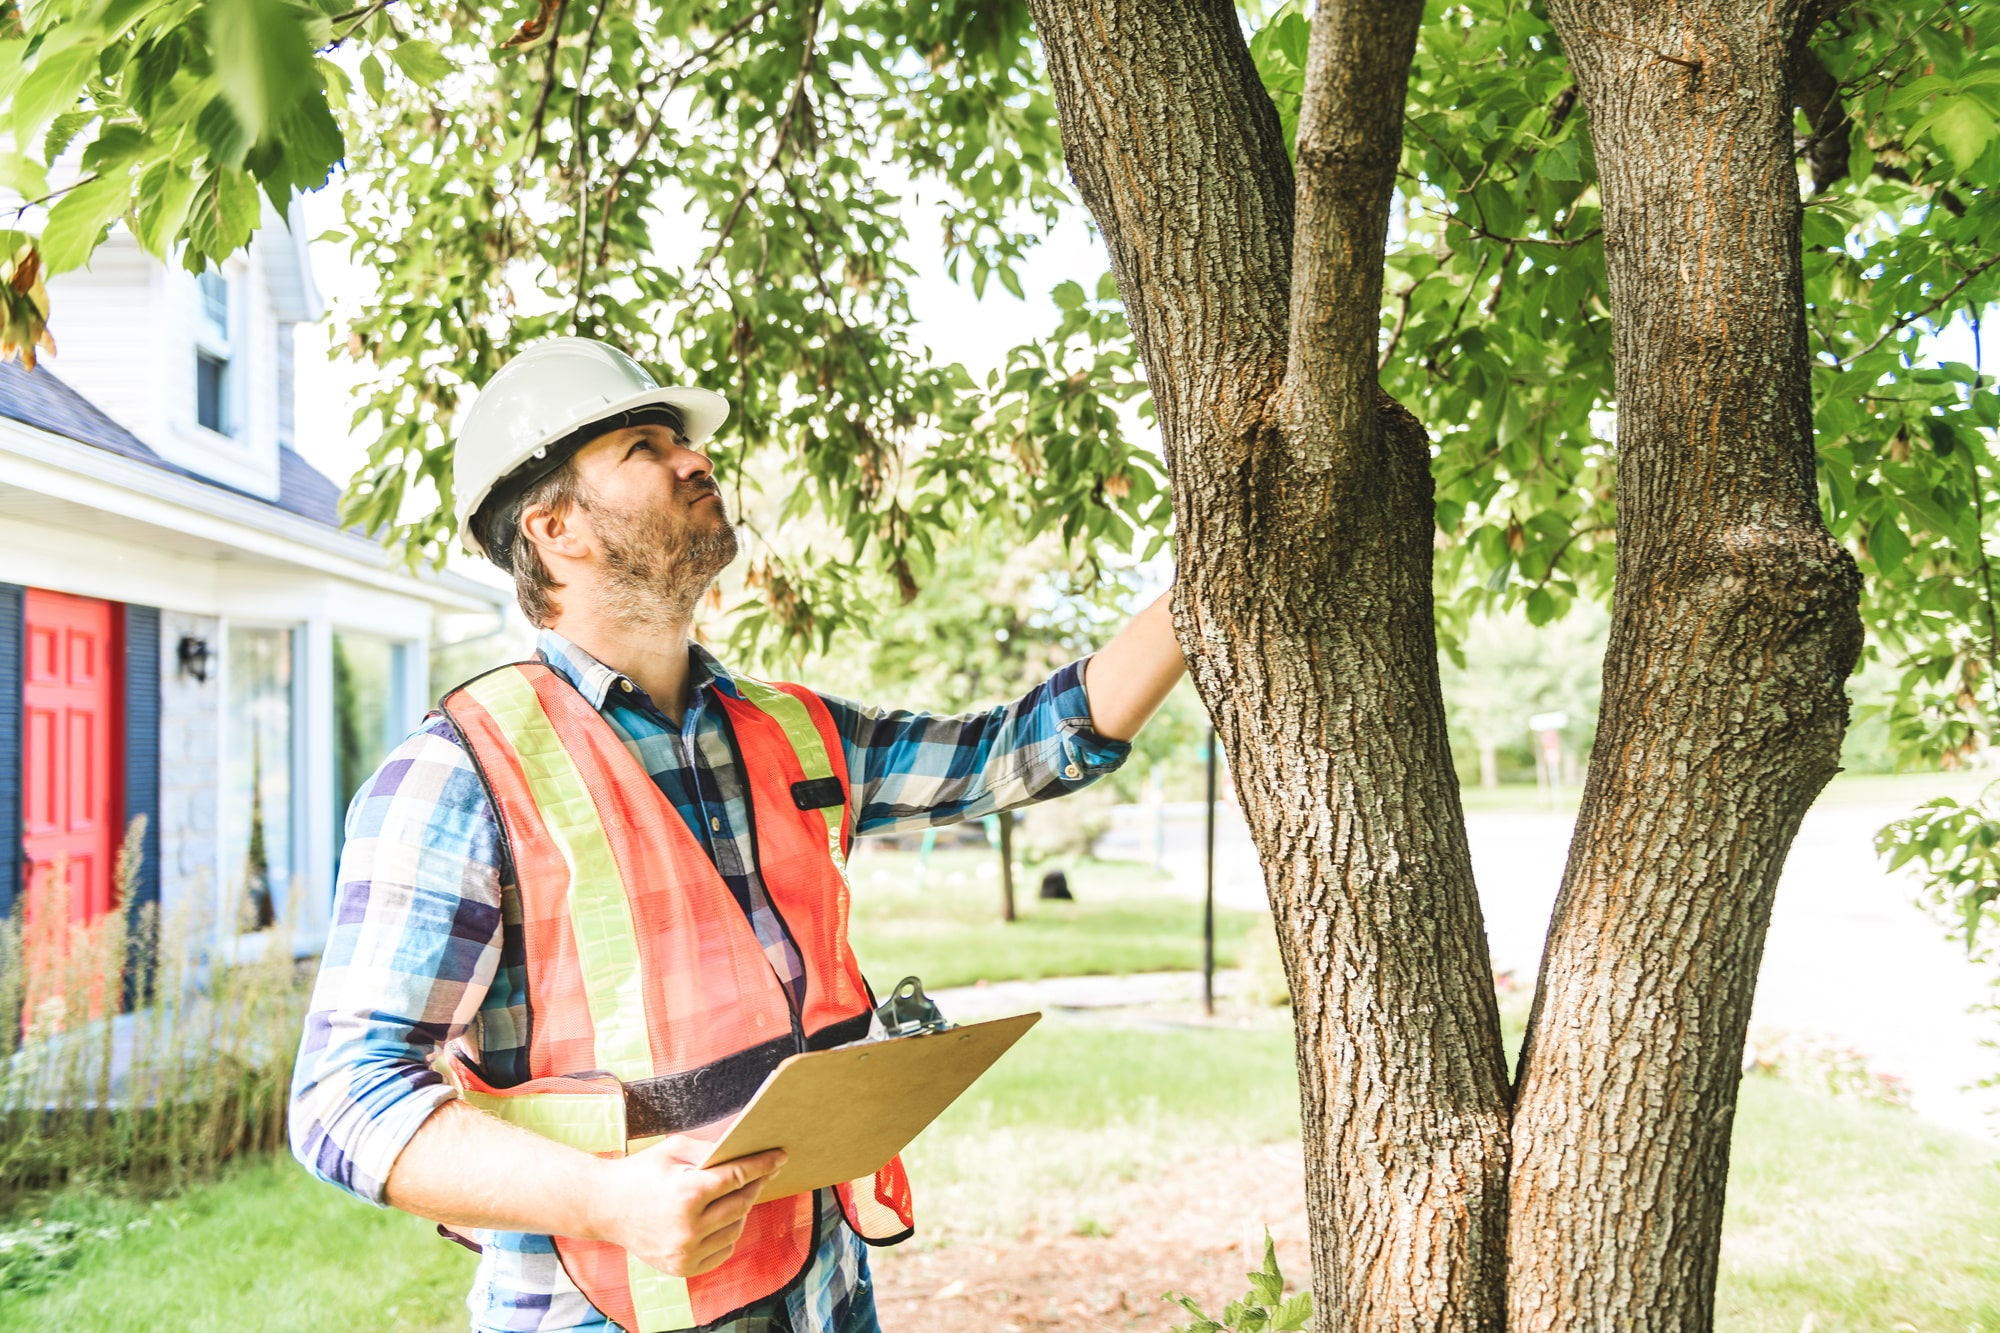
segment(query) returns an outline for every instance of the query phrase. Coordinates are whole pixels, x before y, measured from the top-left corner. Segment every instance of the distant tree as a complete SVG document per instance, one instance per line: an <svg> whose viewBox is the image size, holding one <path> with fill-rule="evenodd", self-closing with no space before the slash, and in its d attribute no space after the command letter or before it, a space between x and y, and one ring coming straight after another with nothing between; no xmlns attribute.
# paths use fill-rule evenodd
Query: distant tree
<svg viewBox="0 0 2000 1333"><path fill-rule="evenodd" d="M0 69L17 146L0 168L31 197L66 144L82 169L0 264L14 345L36 341L39 273L80 265L113 219L194 264L232 252L256 223L259 187L281 202L347 152L350 245L380 281L348 344L376 374L357 421L377 442L346 511L424 553L448 540L449 424L462 396L523 341L558 330L614 338L665 373L727 386L738 408L731 480L778 475L751 573L759 642L820 647L888 599L912 597L975 514L1003 512L1092 552L1174 537L1177 623L1265 868L1298 1026L1317 1322L1322 1329L1707 1328L1744 1029L1775 883L1800 817L1836 765L1863 621L1904 667L1902 734L1941 748L1973 744L1993 688L1994 395L1973 366L1914 367L1919 337L2000 293L1992 182L2000 176L2000 10L1965 0L1627 6L1608 0L1470 0L1424 12L1413 0L1331 0L1244 15L1223 0L848 0L636 8L599 0L290 6L266 0L54 1L20 13ZM1536 624L1606 594L1613 605L1596 746L1520 1071L1505 1069L1435 656L1477 610L1517 606ZM1064 167L1107 241L1113 282L1058 287L1063 326L986 385L929 361L908 337L906 193L944 197L946 255L971 285L1018 288L1017 261L1065 199ZM1126 439L1120 411L1150 399L1168 471ZM833 540L784 545L808 514L831 516ZM354 79L324 53L351 45Z"/></svg>

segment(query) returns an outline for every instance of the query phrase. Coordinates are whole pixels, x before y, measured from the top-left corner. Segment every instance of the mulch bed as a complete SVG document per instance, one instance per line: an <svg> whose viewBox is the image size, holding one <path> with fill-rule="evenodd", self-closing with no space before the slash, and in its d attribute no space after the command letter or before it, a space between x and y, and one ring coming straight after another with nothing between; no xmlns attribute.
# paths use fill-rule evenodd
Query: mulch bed
<svg viewBox="0 0 2000 1333"><path fill-rule="evenodd" d="M1023 1333L1027 1330L1166 1330L1190 1316L1160 1296L1170 1290L1186 1291L1213 1316L1248 1289L1243 1274L1261 1265L1265 1227L1273 1234L1290 1290L1309 1284L1302 1164L1296 1143L1225 1152L1168 1166L1157 1177L1083 1199L1052 1198L1045 1217L1089 1219L1082 1232L1035 1224L1010 1237L945 1236L943 1243L914 1243L871 1254L882 1324L887 1333Z"/></svg>

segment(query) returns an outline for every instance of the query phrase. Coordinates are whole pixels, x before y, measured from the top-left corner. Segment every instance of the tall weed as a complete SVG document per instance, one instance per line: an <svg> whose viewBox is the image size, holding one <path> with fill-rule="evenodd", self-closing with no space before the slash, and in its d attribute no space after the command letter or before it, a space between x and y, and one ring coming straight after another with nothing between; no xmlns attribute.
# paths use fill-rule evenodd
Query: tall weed
<svg viewBox="0 0 2000 1333"><path fill-rule="evenodd" d="M287 922L259 936L218 939L209 911L114 911L87 925L70 919L66 866L57 863L36 880L11 919L0 919L0 1214L26 1196L73 1184L123 1181L145 1190L176 1188L211 1175L232 1155L282 1146L288 1077L312 977L292 960ZM130 903L138 875L143 816L129 828L117 865L118 901Z"/></svg>

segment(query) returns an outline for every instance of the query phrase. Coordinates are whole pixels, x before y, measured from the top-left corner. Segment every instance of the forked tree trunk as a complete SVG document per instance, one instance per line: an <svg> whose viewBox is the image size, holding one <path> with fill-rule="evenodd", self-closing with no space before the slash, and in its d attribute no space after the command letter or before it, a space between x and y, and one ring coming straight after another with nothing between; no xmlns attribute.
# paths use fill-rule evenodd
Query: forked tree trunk
<svg viewBox="0 0 2000 1333"><path fill-rule="evenodd" d="M1197 685L1220 730L1271 897L1295 1011L1317 1304L1322 1329L1495 1330L1501 1322L1508 1094L1491 973L1441 705L1431 602L1432 493L1427 440L1418 421L1378 393L1375 369L1384 241L1420 0L1322 1L1313 28L1296 189L1274 109L1253 70L1233 0L1031 0L1053 79L1069 170L1104 234L1154 395L1174 484L1178 562L1175 619Z"/></svg>
<svg viewBox="0 0 2000 1333"><path fill-rule="evenodd" d="M1747 1020L1777 879L1802 815L1835 769L1848 714L1843 685L1861 645L1856 568L1823 527L1816 492L1789 65L1799 0L1642 6L1607 0L1550 0L1550 11L1588 107L1602 198L1618 394L1618 565L1599 728L1567 871L1549 939L1514 1118L1509 1326L1517 1333L1559 1329L1700 1330L1710 1328L1731 1129Z"/></svg>

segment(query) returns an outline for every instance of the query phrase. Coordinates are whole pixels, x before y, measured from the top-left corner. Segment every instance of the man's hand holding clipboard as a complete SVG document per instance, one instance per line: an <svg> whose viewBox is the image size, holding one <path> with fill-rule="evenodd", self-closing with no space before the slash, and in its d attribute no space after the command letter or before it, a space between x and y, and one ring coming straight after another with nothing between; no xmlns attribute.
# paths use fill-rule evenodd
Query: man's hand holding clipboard
<svg viewBox="0 0 2000 1333"><path fill-rule="evenodd" d="M901 1151L1042 1017L1039 1012L962 1026L944 1026L912 978L901 984L881 1011L893 1035L787 1058L771 1074L701 1164L705 1168L774 1149L784 1150L785 1163L764 1182L759 1198L774 1199L870 1176ZM929 1011L930 1021L907 1023L909 1035L894 1035L893 1020L901 1004L905 1013L913 1003Z"/></svg>

